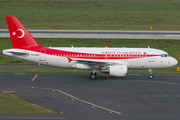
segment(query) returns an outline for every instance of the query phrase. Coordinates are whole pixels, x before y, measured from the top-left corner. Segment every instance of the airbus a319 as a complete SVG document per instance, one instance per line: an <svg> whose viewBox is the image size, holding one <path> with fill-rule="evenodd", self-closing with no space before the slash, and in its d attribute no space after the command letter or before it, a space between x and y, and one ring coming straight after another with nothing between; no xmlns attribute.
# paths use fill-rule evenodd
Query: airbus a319
<svg viewBox="0 0 180 120"><path fill-rule="evenodd" d="M3 54L9 56L20 59L32 62L56 67L67 68L77 69L92 70L90 74L90 79L95 79L97 75L95 72L100 71L103 73L107 73L113 76L122 77L126 77L128 69L149 69L149 78L151 79L153 78L152 69L156 69L172 67L178 64L176 59L172 57L166 52L162 50L149 48L94 48L90 48L68 47L45 47L39 44L32 36L16 17L12 16L7 16L6 18L7 22L12 43L13 49L7 49L2 51Z"/></svg>

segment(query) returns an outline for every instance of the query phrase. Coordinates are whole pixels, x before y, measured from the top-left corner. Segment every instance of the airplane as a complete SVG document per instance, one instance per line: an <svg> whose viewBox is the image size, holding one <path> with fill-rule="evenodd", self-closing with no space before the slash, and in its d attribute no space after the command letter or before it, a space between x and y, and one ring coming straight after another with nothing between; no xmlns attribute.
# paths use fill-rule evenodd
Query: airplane
<svg viewBox="0 0 180 120"><path fill-rule="evenodd" d="M16 58L36 63L55 67L68 68L76 69L91 70L90 77L92 79L96 79L97 75L96 71L100 71L103 73L107 73L112 76L123 77L127 76L128 69L149 69L149 79L153 79L152 69L156 69L172 67L177 65L178 61L172 57L166 52L162 50L150 48L151 47L145 48L107 48L109 47L101 48L90 48L72 47L74 46L68 47L45 47L39 44L28 31L15 16L6 16L6 20L8 25L10 35L13 49L7 49L2 51L2 54Z"/></svg>

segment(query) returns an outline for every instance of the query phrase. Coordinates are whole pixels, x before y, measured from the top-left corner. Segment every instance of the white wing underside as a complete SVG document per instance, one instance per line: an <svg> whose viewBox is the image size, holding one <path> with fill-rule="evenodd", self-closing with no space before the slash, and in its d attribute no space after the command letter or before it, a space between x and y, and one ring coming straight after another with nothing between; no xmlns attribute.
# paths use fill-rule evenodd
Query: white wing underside
<svg viewBox="0 0 180 120"><path fill-rule="evenodd" d="M91 66L92 67L100 70L108 68L110 66L123 65L127 65L128 68L129 64L129 63L125 61L119 60L101 60L87 59L78 59L74 58L72 59L75 63L79 64L88 65L86 66Z"/></svg>

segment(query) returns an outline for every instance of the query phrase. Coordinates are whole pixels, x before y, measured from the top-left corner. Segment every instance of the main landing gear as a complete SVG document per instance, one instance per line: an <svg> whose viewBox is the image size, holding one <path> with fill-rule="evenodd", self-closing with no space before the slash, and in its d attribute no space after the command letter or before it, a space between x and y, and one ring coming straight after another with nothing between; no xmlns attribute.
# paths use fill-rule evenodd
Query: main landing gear
<svg viewBox="0 0 180 120"><path fill-rule="evenodd" d="M149 75L150 73L149 78L149 79L153 79L152 69L149 69Z"/></svg>
<svg viewBox="0 0 180 120"><path fill-rule="evenodd" d="M95 71L94 74L92 71L90 74L90 78L94 80L94 78L95 80L97 75Z"/></svg>
<svg viewBox="0 0 180 120"><path fill-rule="evenodd" d="M90 73L90 78L94 80L94 78L95 80L97 75L96 72L100 70L96 69L93 69L93 72Z"/></svg>

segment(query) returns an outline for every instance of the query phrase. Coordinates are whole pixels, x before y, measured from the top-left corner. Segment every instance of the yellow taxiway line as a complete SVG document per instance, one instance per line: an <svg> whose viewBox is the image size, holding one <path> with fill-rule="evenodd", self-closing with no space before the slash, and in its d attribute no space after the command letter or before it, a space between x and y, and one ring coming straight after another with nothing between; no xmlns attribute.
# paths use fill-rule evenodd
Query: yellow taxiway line
<svg viewBox="0 0 180 120"><path fill-rule="evenodd" d="M37 73L31 81L34 81L38 75Z"/></svg>

